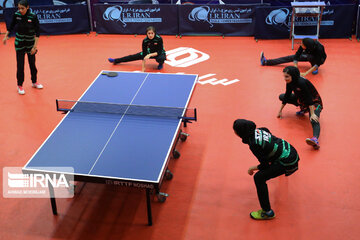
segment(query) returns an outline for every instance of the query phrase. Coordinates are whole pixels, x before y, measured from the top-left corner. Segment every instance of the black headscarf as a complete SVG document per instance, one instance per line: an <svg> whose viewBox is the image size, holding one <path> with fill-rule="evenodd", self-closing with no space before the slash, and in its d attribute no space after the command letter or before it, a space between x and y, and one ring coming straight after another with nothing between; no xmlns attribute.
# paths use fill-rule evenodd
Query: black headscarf
<svg viewBox="0 0 360 240"><path fill-rule="evenodd" d="M254 135L254 132L256 128L256 124L254 122L243 119L238 119L234 121L233 128L236 134L241 138L242 138L243 143L249 143L249 138Z"/></svg>
<svg viewBox="0 0 360 240"><path fill-rule="evenodd" d="M302 41L302 42L306 48L306 49L311 51L312 50L314 49L316 44L315 42L316 41L310 38L304 38Z"/></svg>
<svg viewBox="0 0 360 240"><path fill-rule="evenodd" d="M295 84L297 83L299 78L300 78L300 72L298 68L294 66L288 66L283 69L283 72L289 74L292 78L292 83Z"/></svg>

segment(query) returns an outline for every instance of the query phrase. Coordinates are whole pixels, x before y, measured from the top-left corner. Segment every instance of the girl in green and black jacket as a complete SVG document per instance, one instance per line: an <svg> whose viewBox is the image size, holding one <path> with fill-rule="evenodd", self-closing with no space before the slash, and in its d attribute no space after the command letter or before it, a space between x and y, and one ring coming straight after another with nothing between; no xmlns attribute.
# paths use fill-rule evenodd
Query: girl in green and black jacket
<svg viewBox="0 0 360 240"><path fill-rule="evenodd" d="M18 3L18 11L14 14L9 28L4 37L3 41L4 45L8 39L8 35L15 30L16 32L15 45L17 64L17 79L18 93L22 95L25 94L25 90L23 89L24 75L24 70L25 54L27 54L28 58L29 65L31 73L32 87L39 89L43 89L43 86L37 82L37 69L35 63L35 55L37 52L37 45L40 33L39 30L39 22L37 16L29 10L29 5L27 0L20 0Z"/></svg>
<svg viewBox="0 0 360 240"><path fill-rule="evenodd" d="M142 70L144 73L145 69L145 64L146 60L150 59L155 59L159 64L157 68L159 70L163 69L163 64L166 59L166 53L164 49L162 37L157 34L156 33L155 28L151 26L149 26L146 30L146 36L142 43L142 52L120 58L108 58L108 61L114 64L138 60L143 60L142 65Z"/></svg>
<svg viewBox="0 0 360 240"><path fill-rule="evenodd" d="M295 148L286 141L275 136L266 128L256 128L256 124L254 122L243 119L237 119L233 125L233 129L236 135L242 138L242 142L249 145L249 147L260 163L259 165L253 166L248 169L248 174L252 176L255 172L254 179L261 208L262 209L250 213L250 217L257 220L265 220L274 218L275 214L270 205L268 190L266 182L271 179L284 174L288 176L298 170L298 165L299 157Z"/></svg>

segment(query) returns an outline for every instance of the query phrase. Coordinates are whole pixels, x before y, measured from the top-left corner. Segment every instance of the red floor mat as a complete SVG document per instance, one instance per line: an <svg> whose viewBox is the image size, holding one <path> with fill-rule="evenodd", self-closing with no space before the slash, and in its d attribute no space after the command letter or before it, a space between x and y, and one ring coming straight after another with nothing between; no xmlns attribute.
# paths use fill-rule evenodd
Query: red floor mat
<svg viewBox="0 0 360 240"><path fill-rule="evenodd" d="M276 57L293 53L290 40L273 40L255 42L252 37L187 37L163 36L166 51L173 50L170 64L166 64L161 72L170 73L198 73L200 78L190 105L197 108L199 121L188 126L189 139L180 146L181 158L171 161L170 167L174 174L174 179L165 183L162 190L171 195L164 204L153 202L154 227L147 227L145 196L141 190L121 189L88 183L74 199L61 199L57 200L59 216L53 217L48 199L0 199L0 239L244 239L356 239L360 231L356 220L360 217L360 183L358 174L360 154L357 148L358 125L360 113L354 108L358 104L360 50L359 43L345 39L322 40L328 55L326 63L321 67L318 75L308 77L317 88L324 102L324 109L321 114L320 151L315 151L305 143L305 138L313 136L308 116L300 119L295 116L296 107L285 106L283 119L275 118L281 104L277 96L285 90L285 83L282 77L282 66L260 67L259 54L263 49L267 57ZM118 57L140 51L142 36L92 35L41 36L38 47L37 63L39 80L44 86L43 90L32 89L28 67L26 67L25 96L19 96L16 90L16 71L14 39L10 39L7 45L1 45L0 72L1 93L0 106L2 114L0 121L0 166L23 166L64 116L55 111L55 98L77 99L101 70L136 71L141 69L141 61L113 66L107 62L107 57ZM259 126L267 126L276 136L286 139L296 147L300 155L299 171L287 178L282 176L268 182L271 204L277 215L273 221L260 222L250 219L249 212L260 209L253 180L247 173L248 166L257 165L257 160L233 133L232 124L238 117L252 120ZM157 72L155 60L148 64L147 71ZM300 63L301 70L308 67L308 63Z"/></svg>

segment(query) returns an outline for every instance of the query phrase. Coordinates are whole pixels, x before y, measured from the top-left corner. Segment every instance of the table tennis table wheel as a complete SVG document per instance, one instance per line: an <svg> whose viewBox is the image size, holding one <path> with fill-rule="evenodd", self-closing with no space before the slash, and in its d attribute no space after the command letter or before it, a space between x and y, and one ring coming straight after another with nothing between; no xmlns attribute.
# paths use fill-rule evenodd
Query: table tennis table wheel
<svg viewBox="0 0 360 240"><path fill-rule="evenodd" d="M169 180L173 179L173 173L168 169L167 168L165 175L166 179Z"/></svg>
<svg viewBox="0 0 360 240"><path fill-rule="evenodd" d="M173 156L176 160L177 159L180 157L180 153L175 149L173 152Z"/></svg>
<svg viewBox="0 0 360 240"><path fill-rule="evenodd" d="M180 135L180 139L182 142L186 141L186 140L189 135L189 134L183 132L182 131Z"/></svg>
<svg viewBox="0 0 360 240"><path fill-rule="evenodd" d="M156 195L158 199L158 200L160 203L164 203L166 200L166 199L169 195L165 193L160 192Z"/></svg>

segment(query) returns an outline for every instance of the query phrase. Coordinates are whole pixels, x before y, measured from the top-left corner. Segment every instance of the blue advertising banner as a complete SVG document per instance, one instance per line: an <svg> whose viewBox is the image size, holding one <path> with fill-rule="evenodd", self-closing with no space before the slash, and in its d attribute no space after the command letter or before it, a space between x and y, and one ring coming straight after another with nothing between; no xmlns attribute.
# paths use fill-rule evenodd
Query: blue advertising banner
<svg viewBox="0 0 360 240"><path fill-rule="evenodd" d="M256 39L278 39L289 38L290 33L291 17L291 7L256 7L255 17L256 21L255 24L255 28L254 35Z"/></svg>
<svg viewBox="0 0 360 240"><path fill-rule="evenodd" d="M270 6L291 6L291 2L294 2L294 0L263 0L263 3L268 3L272 5ZM346 4L353 4L357 3L358 0L321 0L324 2L329 6L330 5L336 5L341 4L339 5Z"/></svg>
<svg viewBox="0 0 360 240"><path fill-rule="evenodd" d="M145 34L145 31L148 26L154 26L159 34L166 35L174 35L178 34L178 5L122 5L96 4L94 7L94 25L97 33L108 33L131 34Z"/></svg>
<svg viewBox="0 0 360 240"><path fill-rule="evenodd" d="M220 1L224 4L262 4L262 0L210 0L180 0L182 1L174 0L98 0L99 3L103 3L122 4L206 4L204 5L214 4L218 5Z"/></svg>
<svg viewBox="0 0 360 240"><path fill-rule="evenodd" d="M36 14L39 20L40 24L40 30L41 34L50 35L70 34L79 33L86 33L90 32L90 26L89 21L88 10L86 5L65 5L61 6L47 6L31 7L30 10ZM11 23L13 14L17 11L17 8L6 8L4 11L4 18L6 23L7 29Z"/></svg>
<svg viewBox="0 0 360 240"><path fill-rule="evenodd" d="M158 0L98 0L98 3L116 4L158 4L161 2ZM165 1L162 1L161 3L171 4L176 2L169 0Z"/></svg>
<svg viewBox="0 0 360 240"><path fill-rule="evenodd" d="M45 6L58 5L77 4L86 4L86 0L28 0L30 7L39 6ZM17 7L17 2L18 4L19 0L0 0L0 20L4 19L3 18L3 10L6 8L12 8Z"/></svg>
<svg viewBox="0 0 360 240"><path fill-rule="evenodd" d="M260 7L256 9L255 18L256 18L255 31L254 35L256 39L281 39L290 37L291 19L292 9L289 7ZM355 15L355 5L336 5L328 6L324 9L320 29L320 38L346 38L351 37L353 20ZM314 29L308 31L312 31L308 33L302 31L302 27L305 29L309 29L310 26L315 27L317 23L317 19L314 17L300 17L296 19L295 32L299 31L303 34L313 34Z"/></svg>
<svg viewBox="0 0 360 240"><path fill-rule="evenodd" d="M358 7L357 17L356 30L356 37L359 41L360 37L360 4Z"/></svg>
<svg viewBox="0 0 360 240"><path fill-rule="evenodd" d="M179 33L182 35L194 35L209 34L235 36L250 36L254 34L254 26L255 7L250 5L249 6L239 5L179 5Z"/></svg>
<svg viewBox="0 0 360 240"><path fill-rule="evenodd" d="M326 7L324 11L321 23L320 32L320 38L350 38L352 35L353 24L356 17L356 5L350 4L345 5L335 5Z"/></svg>
<svg viewBox="0 0 360 240"><path fill-rule="evenodd" d="M204 5L217 4L215 5L224 4L246 5L253 4L262 4L262 0L219 0L182 0L181 3L182 4L191 4ZM163 2L161 1L163 0L159 0L159 3ZM177 2L176 0L175 2Z"/></svg>

